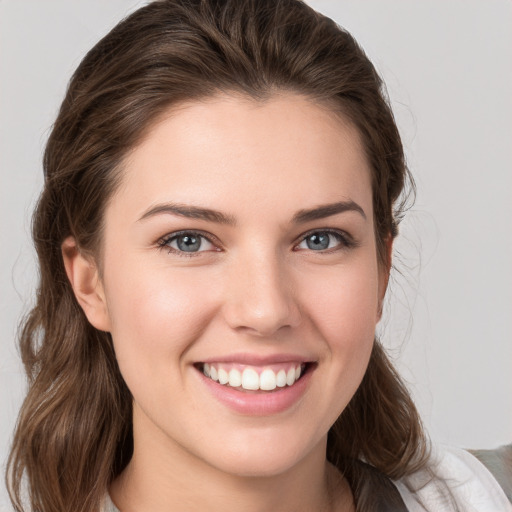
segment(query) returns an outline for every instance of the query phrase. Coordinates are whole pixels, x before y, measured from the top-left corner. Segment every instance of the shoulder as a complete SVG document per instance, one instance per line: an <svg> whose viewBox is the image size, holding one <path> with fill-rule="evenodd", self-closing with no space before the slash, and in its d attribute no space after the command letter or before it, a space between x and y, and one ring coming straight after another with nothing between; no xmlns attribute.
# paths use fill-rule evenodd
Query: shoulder
<svg viewBox="0 0 512 512"><path fill-rule="evenodd" d="M430 463L426 468L404 478L394 482L410 512L449 512L461 510L467 512L512 512L512 507L505 493L489 470L472 454L464 450L456 448L443 446L437 446L432 448Z"/></svg>

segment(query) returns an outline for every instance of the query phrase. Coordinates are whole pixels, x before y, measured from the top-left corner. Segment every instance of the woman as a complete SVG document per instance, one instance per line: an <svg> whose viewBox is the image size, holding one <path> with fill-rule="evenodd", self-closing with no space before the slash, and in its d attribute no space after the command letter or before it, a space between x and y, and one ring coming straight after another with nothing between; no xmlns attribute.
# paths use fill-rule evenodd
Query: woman
<svg viewBox="0 0 512 512"><path fill-rule="evenodd" d="M494 479L469 456L453 455L481 494L473 504L457 486L449 485L446 462L430 454L415 407L375 336L391 264L392 245L403 208L400 198L408 178L400 139L376 72L350 35L300 2L270 1L153 2L121 23L91 50L74 74L45 152L45 187L34 218L34 235L42 271L38 302L25 324L21 341L22 355L32 382L21 413L9 465L13 504L21 511L20 485L23 473L28 478L30 503L35 510L166 510L172 505L178 510L242 508L252 510L412 510L466 509L472 505L504 510L508 502Z"/></svg>

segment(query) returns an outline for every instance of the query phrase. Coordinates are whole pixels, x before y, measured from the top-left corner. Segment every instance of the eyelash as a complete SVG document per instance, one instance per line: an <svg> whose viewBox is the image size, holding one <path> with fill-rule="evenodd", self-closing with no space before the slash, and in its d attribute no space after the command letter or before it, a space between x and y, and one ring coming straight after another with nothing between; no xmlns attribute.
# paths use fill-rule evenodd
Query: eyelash
<svg viewBox="0 0 512 512"><path fill-rule="evenodd" d="M201 231L191 230L181 230L183 231L174 232L160 239L157 243L158 247L167 250L169 254L174 254L183 257L196 257L200 255L204 252L212 252L210 251L183 251L170 247L170 244L181 236L188 235L198 237L204 239L218 248L216 252L221 250L221 244L216 238L209 234ZM336 238L339 244L335 247L317 251L309 250L312 252L317 252L321 254L326 254L346 249L357 247L357 242L347 232L330 229L315 229L303 234L294 246L295 251L308 250L296 248L314 234L326 234L331 235Z"/></svg>
<svg viewBox="0 0 512 512"><path fill-rule="evenodd" d="M332 248L324 249L326 250L315 251L311 250L311 252L317 252L321 254L327 254L335 252L346 249L349 249L357 247L357 244L353 237L347 233L343 231L331 229L315 229L301 235L299 242L295 245L294 250L298 251L306 249L297 249L297 246L305 241L313 235L318 234L324 234L331 235L338 240L338 245Z"/></svg>
<svg viewBox="0 0 512 512"><path fill-rule="evenodd" d="M164 237L157 242L159 248L167 250L169 254L174 254L183 257L198 257L201 253L209 251L190 251L190 252L178 250L170 247L170 243L182 236L186 235L198 237L206 240L213 245L217 247L221 245L217 239L211 235L201 231L191 230L181 230L183 231L174 232ZM218 248L217 251L222 250Z"/></svg>

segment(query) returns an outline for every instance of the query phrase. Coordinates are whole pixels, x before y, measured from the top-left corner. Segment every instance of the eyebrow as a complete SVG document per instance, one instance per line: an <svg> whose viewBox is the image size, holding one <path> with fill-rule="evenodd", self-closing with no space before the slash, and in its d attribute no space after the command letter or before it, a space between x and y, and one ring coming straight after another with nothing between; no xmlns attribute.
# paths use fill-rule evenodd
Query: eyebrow
<svg viewBox="0 0 512 512"><path fill-rule="evenodd" d="M236 221L234 217L223 213L219 211L207 208L174 203L164 203L152 207L148 210L140 217L139 221L160 214L172 214L187 218L199 219L232 226L236 225ZM321 205L310 209L304 209L297 212L293 217L292 221L295 225L321 219L342 213L351 211L359 213L365 219L367 218L365 213L361 206L350 200Z"/></svg>
<svg viewBox="0 0 512 512"><path fill-rule="evenodd" d="M322 205L309 209L301 210L294 215L293 220L294 224L304 223L328 217L341 213L354 211L358 213L366 220L366 215L362 207L353 201L349 200L347 201L343 201Z"/></svg>
<svg viewBox="0 0 512 512"><path fill-rule="evenodd" d="M143 214L139 221L160 214L172 214L187 218L199 219L232 226L236 224L234 217L212 209L181 204L171 203L167 203L157 205L151 208Z"/></svg>

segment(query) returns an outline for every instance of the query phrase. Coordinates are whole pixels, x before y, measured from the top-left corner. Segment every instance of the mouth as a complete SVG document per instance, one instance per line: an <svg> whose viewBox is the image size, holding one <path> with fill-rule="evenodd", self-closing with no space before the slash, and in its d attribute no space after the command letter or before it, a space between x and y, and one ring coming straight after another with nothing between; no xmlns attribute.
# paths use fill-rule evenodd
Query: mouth
<svg viewBox="0 0 512 512"><path fill-rule="evenodd" d="M227 363L221 362L197 363L195 366L206 378L216 383L240 392L249 393L272 393L292 387L305 376L304 375L312 370L315 363L306 362L290 361L290 362L266 365L262 366L255 366L244 364Z"/></svg>

